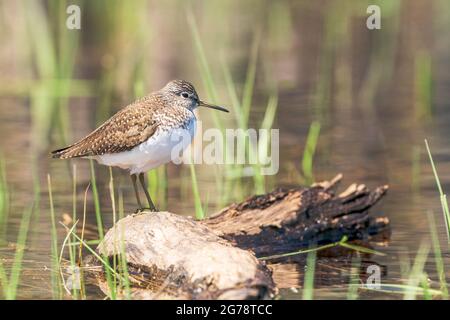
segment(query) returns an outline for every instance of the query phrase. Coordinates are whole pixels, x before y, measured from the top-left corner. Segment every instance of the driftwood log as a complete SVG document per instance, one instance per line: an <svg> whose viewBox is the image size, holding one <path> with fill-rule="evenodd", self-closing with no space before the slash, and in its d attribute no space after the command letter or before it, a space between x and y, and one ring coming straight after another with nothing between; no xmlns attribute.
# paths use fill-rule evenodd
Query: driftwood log
<svg viewBox="0 0 450 320"><path fill-rule="evenodd" d="M308 188L300 187L288 189L277 189L267 194L250 197L242 203L230 205L208 219L196 222L193 218L165 212L145 213L129 216L121 220L109 231L97 249L99 253L111 257L125 253L133 286L132 293L134 298L146 299L165 298L202 299L257 299L273 297L277 292L268 264L259 257L295 251L311 245L327 243L337 241L346 236L351 240L366 238L371 235L387 230L389 223L387 218L370 216L367 211L387 192L388 186L381 186L372 191L363 185L353 184L340 194L334 193L342 176L340 175L332 180L316 184ZM100 280L100 286L106 292L104 281Z"/></svg>

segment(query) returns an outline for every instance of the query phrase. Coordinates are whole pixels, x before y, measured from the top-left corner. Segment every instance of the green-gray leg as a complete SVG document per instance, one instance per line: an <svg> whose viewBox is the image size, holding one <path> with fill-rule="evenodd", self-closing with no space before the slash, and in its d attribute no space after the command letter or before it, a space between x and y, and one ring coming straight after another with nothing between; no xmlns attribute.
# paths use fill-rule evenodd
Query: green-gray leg
<svg viewBox="0 0 450 320"><path fill-rule="evenodd" d="M139 179L145 194L149 205L150 210L153 211L157 211L155 206L151 198L145 183L145 180L144 173L140 173L139 175Z"/></svg>
<svg viewBox="0 0 450 320"><path fill-rule="evenodd" d="M143 208L143 207L140 200L138 188L137 183L137 178L136 174L132 174L131 177L131 178L133 185L137 202L139 207L139 210L142 210Z"/></svg>

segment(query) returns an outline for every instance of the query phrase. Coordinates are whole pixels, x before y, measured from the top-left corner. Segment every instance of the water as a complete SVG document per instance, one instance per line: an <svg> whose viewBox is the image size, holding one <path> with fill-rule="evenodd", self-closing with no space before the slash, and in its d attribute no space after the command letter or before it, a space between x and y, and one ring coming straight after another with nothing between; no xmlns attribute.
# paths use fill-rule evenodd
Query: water
<svg viewBox="0 0 450 320"><path fill-rule="evenodd" d="M364 183L371 188L389 183L389 193L370 211L374 215L387 216L391 222L391 238L372 241L369 245L386 256L364 256L360 272L361 282L367 277L366 267L374 263L382 268L382 284L405 284L400 262L408 257L411 264L421 243L431 244L426 211L431 210L435 217L445 265L450 265L450 254L437 190L423 142L424 138L428 138L444 190L450 189L449 92L450 40L444 35L450 24L448 2L390 1L382 4L382 30L370 31L365 28L366 6L363 2L324 1L311 3L307 1L269 3L228 1L193 5L192 12L198 18L199 30L213 77L218 87L218 102L226 106L231 104L221 70L221 56L225 56L241 94L254 34L261 31L261 39L250 124L256 127L262 119L269 94L276 88L280 102L273 128L280 128L280 172L267 179L267 187L298 185L302 153L310 123L315 119L322 124L314 166L315 180L330 179L338 173L344 173L343 184ZM78 31L79 40L73 74L60 71L63 75L80 81L80 85L72 84L70 100L56 99L47 93L59 90L45 82L55 76L46 74L37 58L46 45L33 47L23 8L11 2L0 4L1 13L12 12L16 20L5 19L0 34L4 44L0 50L0 151L5 161L10 207L5 239L0 246L0 257L7 270L10 266L23 211L35 200L38 207L32 218L17 298L51 299L51 227L46 174L51 174L56 217L59 222L65 213L72 214L72 164L77 166L77 215L82 215L84 191L90 181L89 164L86 160L62 161L48 159L48 151L64 144L82 137L121 106L148 91L155 90L172 78L184 78L195 83L201 96L210 99L203 83L185 14L176 0L162 3L144 1L110 5L100 1L95 5L85 5L82 29ZM346 299L352 260L348 253L330 252L331 257L319 256L316 270L314 299ZM162 207L179 214L195 214L189 167L169 165L168 169L167 205L159 198ZM304 263L303 259L293 259L289 264L276 267L275 276L284 299L302 298ZM200 193L210 215L222 206L216 175L223 169L203 165L196 167ZM111 202L108 189L109 175L107 168L96 166L97 178L105 227L112 226ZM135 211L135 201L129 177L119 170L114 170L116 193L123 192L125 212ZM49 1L44 18L70 42L75 42L74 35L61 28L55 14L60 9ZM242 200L255 191L249 178L229 196L228 202ZM383 293L362 289L357 292L362 299L402 299L402 293ZM87 224L92 231L86 235L94 240L96 223L92 193L87 194ZM425 268L432 288L439 288L438 278L431 249ZM199 113L206 126L214 126L210 109ZM89 285L89 298L103 298L102 292ZM58 242L62 241L65 234L63 227L58 225ZM64 48L64 41L53 36L56 48ZM231 118L225 122L229 128L237 127ZM41 11L35 11L36 22Z"/></svg>

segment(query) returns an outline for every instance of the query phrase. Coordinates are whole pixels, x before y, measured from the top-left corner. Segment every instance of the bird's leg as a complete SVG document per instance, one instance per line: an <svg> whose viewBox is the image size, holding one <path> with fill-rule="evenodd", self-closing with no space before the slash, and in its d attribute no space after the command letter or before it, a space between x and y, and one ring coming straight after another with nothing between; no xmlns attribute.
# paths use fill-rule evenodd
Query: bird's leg
<svg viewBox="0 0 450 320"><path fill-rule="evenodd" d="M151 199L151 198L145 183L144 173L140 173L139 175L139 179L145 194L149 205L150 210L153 211L157 211L155 206Z"/></svg>
<svg viewBox="0 0 450 320"><path fill-rule="evenodd" d="M131 178L133 185L135 193L135 194L139 208L138 211L142 210L143 208L143 207L140 200L138 188L136 180L137 180L137 178L136 174L131 174Z"/></svg>

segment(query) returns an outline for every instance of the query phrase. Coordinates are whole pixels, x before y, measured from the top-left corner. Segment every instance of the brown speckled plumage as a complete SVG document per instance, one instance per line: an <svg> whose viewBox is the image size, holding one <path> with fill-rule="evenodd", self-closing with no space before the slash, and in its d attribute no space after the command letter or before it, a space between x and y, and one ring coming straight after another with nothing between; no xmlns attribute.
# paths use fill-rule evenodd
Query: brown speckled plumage
<svg viewBox="0 0 450 320"><path fill-rule="evenodd" d="M178 96L180 93L188 92L193 95L194 99L198 100L194 87L188 82L181 80L174 80L162 89L136 101L118 112L98 128L81 140L67 147L53 151L51 155L55 158L67 159L77 157L89 157L107 154L112 154L130 150L149 139L158 129L163 130L176 127L184 127L189 121L193 117L193 113L182 99L173 99L172 95Z"/></svg>

